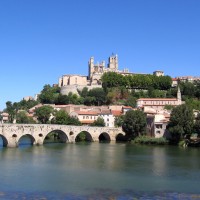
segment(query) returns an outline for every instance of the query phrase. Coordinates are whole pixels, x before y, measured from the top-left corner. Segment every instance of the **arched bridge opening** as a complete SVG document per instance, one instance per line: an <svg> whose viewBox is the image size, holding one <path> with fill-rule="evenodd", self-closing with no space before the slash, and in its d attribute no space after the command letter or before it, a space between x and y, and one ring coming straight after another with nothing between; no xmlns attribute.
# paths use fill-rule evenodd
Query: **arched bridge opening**
<svg viewBox="0 0 200 200"><path fill-rule="evenodd" d="M92 142L93 141L92 137L90 133L86 131L84 131L80 132L77 136L76 135L75 142Z"/></svg>
<svg viewBox="0 0 200 200"><path fill-rule="evenodd" d="M31 146L35 144L35 139L31 134L27 134L23 135L19 138L18 139L16 134L13 134L12 137L15 138L16 138L17 147L18 145L19 147L26 146Z"/></svg>
<svg viewBox="0 0 200 200"><path fill-rule="evenodd" d="M111 139L108 133L104 132L100 134L99 137L99 142L110 142L111 140Z"/></svg>
<svg viewBox="0 0 200 200"><path fill-rule="evenodd" d="M118 143L123 142L127 142L127 138L126 135L122 134L124 133L121 133L117 134L116 138L116 142L120 142Z"/></svg>
<svg viewBox="0 0 200 200"><path fill-rule="evenodd" d="M67 143L69 141L68 137L66 133L60 130L54 130L50 132L46 135L46 136L43 143L45 144L52 143Z"/></svg>
<svg viewBox="0 0 200 200"><path fill-rule="evenodd" d="M2 135L0 133L0 148L5 147L7 146L8 142L6 138Z"/></svg>

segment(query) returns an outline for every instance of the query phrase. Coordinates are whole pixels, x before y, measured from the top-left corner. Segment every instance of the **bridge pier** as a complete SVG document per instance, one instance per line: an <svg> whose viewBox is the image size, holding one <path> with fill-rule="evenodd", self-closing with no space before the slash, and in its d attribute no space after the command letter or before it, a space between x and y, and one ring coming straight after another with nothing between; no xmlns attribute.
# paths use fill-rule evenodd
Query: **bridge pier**
<svg viewBox="0 0 200 200"><path fill-rule="evenodd" d="M13 148L18 147L18 142L17 141L13 139L14 140L9 140L6 147Z"/></svg>

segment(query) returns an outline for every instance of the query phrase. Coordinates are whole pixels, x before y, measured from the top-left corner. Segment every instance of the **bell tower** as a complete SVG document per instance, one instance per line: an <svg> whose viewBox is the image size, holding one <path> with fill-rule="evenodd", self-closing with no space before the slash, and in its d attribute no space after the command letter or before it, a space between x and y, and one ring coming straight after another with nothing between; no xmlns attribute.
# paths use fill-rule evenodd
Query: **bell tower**
<svg viewBox="0 0 200 200"><path fill-rule="evenodd" d="M88 77L90 80L94 71L94 57L90 57L90 59L88 63L88 68L89 74L88 72Z"/></svg>
<svg viewBox="0 0 200 200"><path fill-rule="evenodd" d="M183 104L182 103L182 101L180 88L178 85L177 96L177 100L179 105Z"/></svg>
<svg viewBox="0 0 200 200"><path fill-rule="evenodd" d="M113 55L109 57L108 62L108 68L113 70L116 71L118 70L118 56L113 54L111 54Z"/></svg>

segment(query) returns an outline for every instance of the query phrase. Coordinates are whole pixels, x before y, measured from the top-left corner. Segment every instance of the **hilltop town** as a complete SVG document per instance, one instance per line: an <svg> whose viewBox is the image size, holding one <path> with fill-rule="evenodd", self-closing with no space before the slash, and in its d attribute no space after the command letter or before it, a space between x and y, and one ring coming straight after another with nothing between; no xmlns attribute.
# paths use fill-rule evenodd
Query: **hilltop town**
<svg viewBox="0 0 200 200"><path fill-rule="evenodd" d="M53 110L58 111L62 110L67 113L70 117L79 121L81 125L89 126L94 124L99 118L103 120L104 126L110 127L121 126L116 122L126 115L127 111L134 110L142 111L146 117L146 135L157 138L161 138L169 134L167 128L173 108L185 104L182 98L181 89L184 93L184 100L188 97L184 89L185 88L193 85L195 89L200 89L194 84L199 84L200 78L188 76L172 78L164 75L164 72L159 70L155 71L151 74L140 74L131 72L126 68L122 70L119 69L118 59L118 55L111 55L108 59L108 64L104 61L95 64L94 57L90 57L88 64L88 75L65 74L60 77L58 83L52 86L46 85L36 99L29 97L25 97L19 104L13 104L9 102L5 111L1 113L1 122L6 123L10 122L15 123L24 123L17 118L18 113L23 111L31 121L26 121L26 123L39 122L36 114L36 110L44 106L50 106ZM198 109L194 109L195 117L199 113ZM52 120L54 117L52 112L48 120ZM24 102L29 102L29 106L21 106L27 104ZM15 105L19 105L17 109Z"/></svg>

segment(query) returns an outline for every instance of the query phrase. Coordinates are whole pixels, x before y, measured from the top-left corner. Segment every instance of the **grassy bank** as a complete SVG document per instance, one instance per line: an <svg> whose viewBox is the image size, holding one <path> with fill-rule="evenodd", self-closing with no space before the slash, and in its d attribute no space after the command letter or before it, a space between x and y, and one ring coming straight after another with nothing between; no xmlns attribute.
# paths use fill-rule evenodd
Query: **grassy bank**
<svg viewBox="0 0 200 200"><path fill-rule="evenodd" d="M169 144L169 141L162 137L160 138L155 138L147 136L140 136L136 138L133 140L133 143L139 144L143 144L156 145L165 145Z"/></svg>

